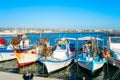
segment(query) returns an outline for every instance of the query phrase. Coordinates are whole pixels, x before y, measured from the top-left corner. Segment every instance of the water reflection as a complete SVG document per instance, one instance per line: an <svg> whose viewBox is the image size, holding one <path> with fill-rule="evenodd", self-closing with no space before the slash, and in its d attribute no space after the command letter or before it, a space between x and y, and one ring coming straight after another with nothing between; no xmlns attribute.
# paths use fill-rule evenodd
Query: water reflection
<svg viewBox="0 0 120 80"><path fill-rule="evenodd" d="M107 64L104 65L104 67L100 69L93 74L89 73L91 72L87 70L82 68L76 63L72 62L69 66L65 68L55 72L49 75L48 76L47 71L44 65L40 63L37 62L32 65L22 68L18 68L17 63L17 61L16 60L13 60L9 61L0 63L0 71L2 71L14 73L21 73L21 74L27 71L28 70L33 73L37 76L42 76L46 77L55 78L66 80L81 80L84 76L86 79L87 80L120 80L120 69L117 68L111 65Z"/></svg>

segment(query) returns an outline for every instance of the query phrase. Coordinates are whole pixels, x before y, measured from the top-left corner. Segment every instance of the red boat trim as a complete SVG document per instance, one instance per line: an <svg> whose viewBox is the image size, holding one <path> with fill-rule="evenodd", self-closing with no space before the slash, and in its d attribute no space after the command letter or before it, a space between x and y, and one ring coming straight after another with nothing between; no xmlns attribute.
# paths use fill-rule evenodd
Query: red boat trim
<svg viewBox="0 0 120 80"><path fill-rule="evenodd" d="M30 65L34 63L35 62L28 62L26 63L19 63L19 68L25 67Z"/></svg>

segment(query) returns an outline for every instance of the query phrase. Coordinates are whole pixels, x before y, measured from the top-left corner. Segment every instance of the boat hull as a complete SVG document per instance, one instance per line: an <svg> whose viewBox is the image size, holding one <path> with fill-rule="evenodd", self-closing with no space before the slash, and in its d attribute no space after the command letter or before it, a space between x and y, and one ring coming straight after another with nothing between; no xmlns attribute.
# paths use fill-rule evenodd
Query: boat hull
<svg viewBox="0 0 120 80"><path fill-rule="evenodd" d="M113 56L116 60L120 60L120 52L114 52Z"/></svg>
<svg viewBox="0 0 120 80"><path fill-rule="evenodd" d="M25 67L33 64L35 62L33 61L29 62L31 61L27 62L20 63L18 64L19 68Z"/></svg>
<svg viewBox="0 0 120 80"><path fill-rule="evenodd" d="M103 67L103 66L106 62L106 60L107 59L103 58L101 60L99 56L93 57L95 58L91 57L87 57L85 53L85 55L83 54L78 54L75 59L75 63L76 62L82 67L92 72L94 72L99 69Z"/></svg>
<svg viewBox="0 0 120 80"><path fill-rule="evenodd" d="M61 60L57 61L59 60L55 61L51 60L39 61L45 65L48 73L49 74L56 71L68 66L72 61L74 59L67 59L69 60L59 61Z"/></svg>
<svg viewBox="0 0 120 80"><path fill-rule="evenodd" d="M108 63L109 63L114 66L118 68L120 68L120 60L117 60L111 57L109 58L108 59Z"/></svg>
<svg viewBox="0 0 120 80"><path fill-rule="evenodd" d="M92 72L94 72L99 69L103 67L104 63L100 62L96 62L92 61L93 62L78 62L79 65L84 68Z"/></svg>
<svg viewBox="0 0 120 80"><path fill-rule="evenodd" d="M11 60L16 58L14 54L13 50L6 50L3 52L4 51L0 52L0 62L4 61Z"/></svg>
<svg viewBox="0 0 120 80"><path fill-rule="evenodd" d="M37 61L38 57L37 54L25 53L15 53L16 59L17 57L18 64L20 68L23 67L28 66L32 64Z"/></svg>

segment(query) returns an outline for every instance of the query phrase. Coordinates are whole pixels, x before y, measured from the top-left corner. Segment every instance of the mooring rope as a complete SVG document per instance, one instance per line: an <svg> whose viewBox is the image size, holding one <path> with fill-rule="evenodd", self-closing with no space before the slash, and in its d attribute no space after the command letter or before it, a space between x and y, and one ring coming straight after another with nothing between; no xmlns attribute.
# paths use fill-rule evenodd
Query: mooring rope
<svg viewBox="0 0 120 80"><path fill-rule="evenodd" d="M113 75L112 79L115 80L118 75L120 71L120 68L119 71L118 69L114 75Z"/></svg>
<svg viewBox="0 0 120 80"><path fill-rule="evenodd" d="M44 63L43 66L42 75L45 71L44 70L45 65L44 67Z"/></svg>
<svg viewBox="0 0 120 80"><path fill-rule="evenodd" d="M66 70L68 70L64 72L66 74L67 71L69 71L69 67L68 67L69 65L67 65L68 64L68 61L65 64L66 67L67 67ZM67 65L67 66L66 65Z"/></svg>
<svg viewBox="0 0 120 80"><path fill-rule="evenodd" d="M109 74L109 66L108 66L108 61L107 62L106 64L107 64L107 74L109 79L111 79L110 74ZM108 59L107 59L108 60Z"/></svg>
<svg viewBox="0 0 120 80"><path fill-rule="evenodd" d="M70 67L68 67L70 65L67 65L67 67L65 74L67 72L70 72ZM72 63L70 66L72 67L75 63ZM69 73L69 75L68 78L70 75ZM66 63L68 63L67 61Z"/></svg>

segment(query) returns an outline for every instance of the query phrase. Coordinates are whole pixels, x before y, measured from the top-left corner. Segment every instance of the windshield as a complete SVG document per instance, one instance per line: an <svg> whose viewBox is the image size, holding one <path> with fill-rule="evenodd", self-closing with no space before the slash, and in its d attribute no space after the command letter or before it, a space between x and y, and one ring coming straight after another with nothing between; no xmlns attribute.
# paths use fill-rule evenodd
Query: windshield
<svg viewBox="0 0 120 80"><path fill-rule="evenodd" d="M61 49L66 50L66 45L62 44L58 44L57 49Z"/></svg>

